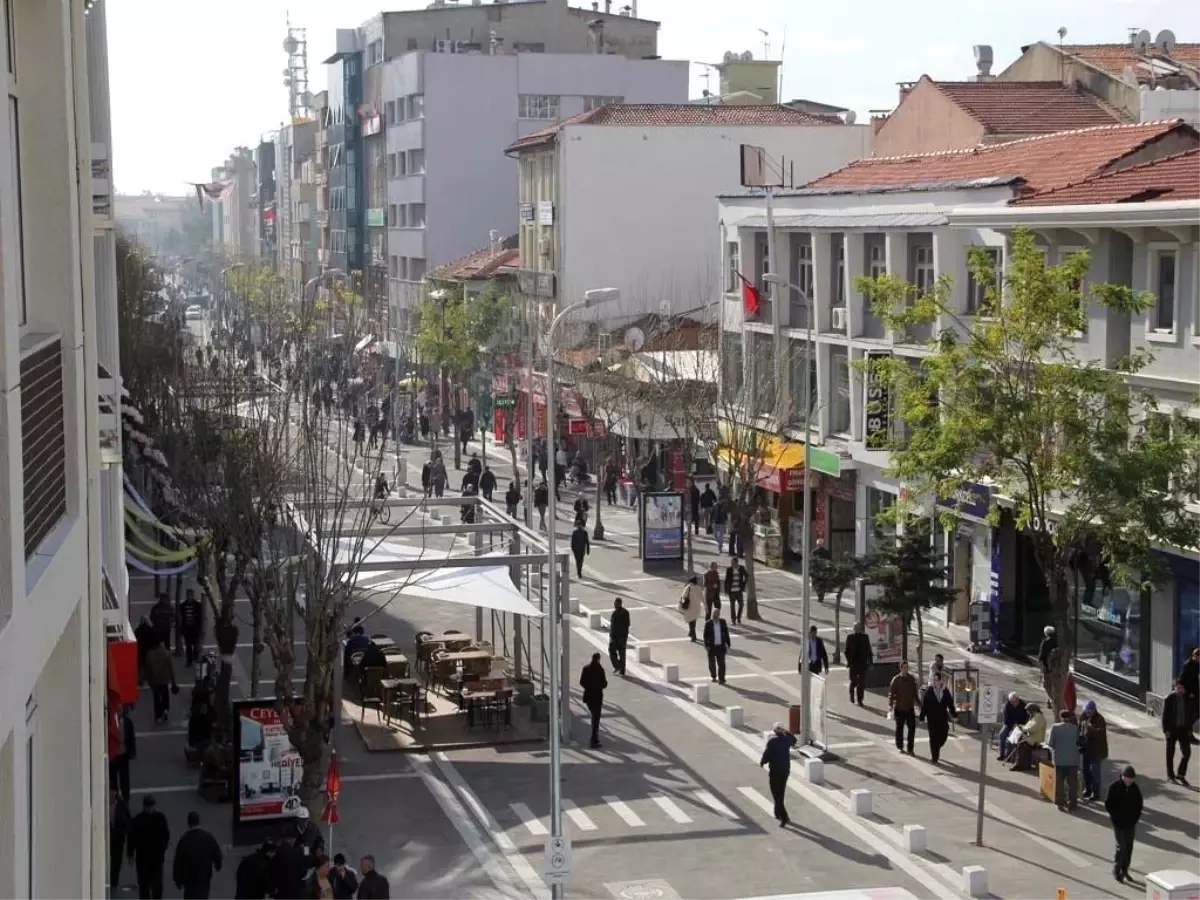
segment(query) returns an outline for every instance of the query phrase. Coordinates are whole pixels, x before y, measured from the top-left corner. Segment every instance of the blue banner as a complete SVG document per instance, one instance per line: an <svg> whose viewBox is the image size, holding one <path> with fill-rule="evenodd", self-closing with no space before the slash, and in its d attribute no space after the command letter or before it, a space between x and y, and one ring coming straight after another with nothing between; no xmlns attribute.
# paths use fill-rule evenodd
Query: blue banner
<svg viewBox="0 0 1200 900"><path fill-rule="evenodd" d="M682 560L684 555L683 527L683 494L671 492L642 494L643 556L644 560Z"/></svg>
<svg viewBox="0 0 1200 900"><path fill-rule="evenodd" d="M968 481L963 481L950 497L942 498L937 501L938 508L948 510L960 515L980 520L986 519L991 505L992 495L992 490L990 486Z"/></svg>

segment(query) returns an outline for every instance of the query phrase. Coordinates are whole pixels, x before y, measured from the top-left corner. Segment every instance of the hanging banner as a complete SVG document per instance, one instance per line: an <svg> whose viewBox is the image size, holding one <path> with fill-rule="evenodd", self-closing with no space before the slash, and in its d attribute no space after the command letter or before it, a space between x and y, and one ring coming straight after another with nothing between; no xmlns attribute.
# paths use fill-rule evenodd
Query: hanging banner
<svg viewBox="0 0 1200 900"><path fill-rule="evenodd" d="M642 538L643 560L648 561L674 561L683 559L684 552L683 529L683 495L676 492L650 492L642 494Z"/></svg>
<svg viewBox="0 0 1200 900"><path fill-rule="evenodd" d="M197 566L197 560L193 559L185 564L178 566L165 568L148 565L127 552L126 557L126 564L142 573L150 575L167 576L182 574L191 570Z"/></svg>
<svg viewBox="0 0 1200 900"><path fill-rule="evenodd" d="M892 354L887 351L869 351L865 354L866 362L866 395L864 407L865 422L864 441L866 449L873 450L887 449L890 436L890 409L891 401L886 374L878 369L877 363L889 359Z"/></svg>
<svg viewBox="0 0 1200 900"><path fill-rule="evenodd" d="M280 719L273 698L235 700L233 707L235 725L233 730L236 796L233 803L234 829L244 825L268 823L292 818L301 807L300 792L303 770L301 757L289 740L284 726Z"/></svg>

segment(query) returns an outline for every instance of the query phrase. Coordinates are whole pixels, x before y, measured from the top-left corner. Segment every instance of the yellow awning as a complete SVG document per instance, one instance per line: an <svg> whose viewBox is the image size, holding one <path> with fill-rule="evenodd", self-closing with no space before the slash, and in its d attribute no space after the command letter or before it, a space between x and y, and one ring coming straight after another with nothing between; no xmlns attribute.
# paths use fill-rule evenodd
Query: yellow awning
<svg viewBox="0 0 1200 900"><path fill-rule="evenodd" d="M803 442L790 441L764 434L760 438L757 459L749 459L747 454L726 445L719 446L718 457L728 468L741 469L751 465L755 468L754 481L758 486L779 493L795 489L803 484L798 474L803 471L805 448ZM797 477L788 477L793 471Z"/></svg>

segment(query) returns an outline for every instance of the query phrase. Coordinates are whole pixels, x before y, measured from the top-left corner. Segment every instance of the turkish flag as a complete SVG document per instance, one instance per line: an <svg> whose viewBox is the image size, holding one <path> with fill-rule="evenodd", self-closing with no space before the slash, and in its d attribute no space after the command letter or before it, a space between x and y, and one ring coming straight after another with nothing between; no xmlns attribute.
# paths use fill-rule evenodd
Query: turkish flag
<svg viewBox="0 0 1200 900"><path fill-rule="evenodd" d="M760 310L761 296L758 288L754 285L740 273L736 273L742 284L742 297L744 314L748 316L757 316Z"/></svg>
<svg viewBox="0 0 1200 900"><path fill-rule="evenodd" d="M337 803L340 792L340 777L337 760L336 750L331 750L331 755L327 773L325 791L328 797L321 816L321 822L328 824L337 824L339 819Z"/></svg>

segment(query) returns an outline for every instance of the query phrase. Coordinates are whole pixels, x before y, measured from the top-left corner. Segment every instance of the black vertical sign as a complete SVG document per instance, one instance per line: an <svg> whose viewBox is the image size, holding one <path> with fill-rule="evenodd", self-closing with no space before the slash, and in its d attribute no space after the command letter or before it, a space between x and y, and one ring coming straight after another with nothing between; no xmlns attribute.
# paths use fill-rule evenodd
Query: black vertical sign
<svg viewBox="0 0 1200 900"><path fill-rule="evenodd" d="M890 396L886 373L879 370L878 362L890 358L891 353L887 351L867 351L866 356L866 390L864 408L865 421L864 432L865 447L870 450L882 450L888 447L890 432Z"/></svg>

